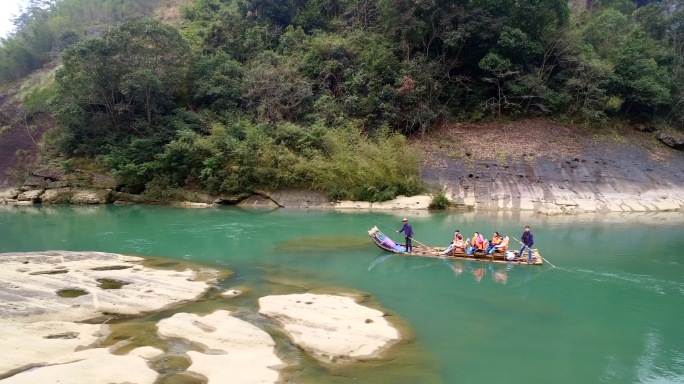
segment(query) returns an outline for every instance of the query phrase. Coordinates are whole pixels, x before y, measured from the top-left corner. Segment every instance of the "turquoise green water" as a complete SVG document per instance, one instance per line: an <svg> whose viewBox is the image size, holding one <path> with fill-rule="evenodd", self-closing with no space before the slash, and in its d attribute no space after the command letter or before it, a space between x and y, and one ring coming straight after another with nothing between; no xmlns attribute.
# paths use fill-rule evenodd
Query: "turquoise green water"
<svg viewBox="0 0 684 384"><path fill-rule="evenodd" d="M581 383L684 382L684 214L559 217L549 217L520 214L430 213L344 213L288 210L250 211L235 209L190 210L165 207L9 207L0 209L0 252L51 250L92 250L186 259L229 268L236 273L228 285L263 286L266 279L303 280L308 287L346 287L368 292L383 307L404 319L410 326L427 363L411 369L430 370L444 383L534 382ZM521 226L532 225L541 254L559 267L506 266L436 260L386 254L369 243L366 232L377 221L399 227L403 215L409 215L418 241L446 246L455 228L469 234L478 229L489 237L494 230L518 237ZM322 377L317 382L356 382L353 377ZM408 375L405 383L416 382Z"/></svg>

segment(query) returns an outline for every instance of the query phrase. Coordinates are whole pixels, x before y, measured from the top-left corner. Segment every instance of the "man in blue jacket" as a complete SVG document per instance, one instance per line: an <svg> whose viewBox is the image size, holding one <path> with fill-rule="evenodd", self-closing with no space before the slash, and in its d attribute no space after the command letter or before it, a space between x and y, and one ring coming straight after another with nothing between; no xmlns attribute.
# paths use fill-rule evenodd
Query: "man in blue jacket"
<svg viewBox="0 0 684 384"><path fill-rule="evenodd" d="M521 241L520 242L522 246L520 249L519 254L522 258L523 253L526 247L528 250L528 262L532 262L532 247L534 243L534 237L529 226L526 226L523 233L521 237Z"/></svg>
<svg viewBox="0 0 684 384"><path fill-rule="evenodd" d="M399 233L403 232L405 236L405 243L406 250L407 254L412 248L411 239L413 235L412 226L408 223L408 220L409 219L405 218L401 221L403 222L403 227L399 230L396 232Z"/></svg>

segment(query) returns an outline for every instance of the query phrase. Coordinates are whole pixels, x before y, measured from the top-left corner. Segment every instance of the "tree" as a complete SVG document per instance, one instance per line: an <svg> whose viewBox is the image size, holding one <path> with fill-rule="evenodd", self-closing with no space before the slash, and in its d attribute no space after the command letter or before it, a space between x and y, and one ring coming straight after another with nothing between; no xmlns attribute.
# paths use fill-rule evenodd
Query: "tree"
<svg viewBox="0 0 684 384"><path fill-rule="evenodd" d="M244 96L255 109L259 118L266 121L274 121L284 119L290 121L296 120L300 115L307 102L311 101L312 94L312 86L310 82L298 73L293 62L271 51L266 51L255 59L246 70L244 84Z"/></svg>
<svg viewBox="0 0 684 384"><path fill-rule="evenodd" d="M63 66L57 73L56 79L60 94L59 111L65 125L85 134L102 131L100 116L105 115L115 133L129 133L140 135L153 131L158 122L158 117L173 110L173 99L184 79L185 63L188 47L176 29L155 20L137 18L126 21L99 38L86 40L67 49L62 58Z"/></svg>

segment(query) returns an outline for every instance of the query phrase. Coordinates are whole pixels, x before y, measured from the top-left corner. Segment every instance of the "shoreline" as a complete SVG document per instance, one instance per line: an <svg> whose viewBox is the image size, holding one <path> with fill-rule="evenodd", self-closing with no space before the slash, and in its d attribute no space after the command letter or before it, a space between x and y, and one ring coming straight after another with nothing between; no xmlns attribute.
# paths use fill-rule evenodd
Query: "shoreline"
<svg viewBox="0 0 684 384"><path fill-rule="evenodd" d="M547 215L575 215L587 213L672 212L684 212L684 188L679 187L637 190L633 193L618 192L612 187L606 191L591 185L572 188L566 184L518 184L494 180L460 183L455 186L447 182L445 194L451 205L446 211L511 212L532 212ZM362 201L330 201L320 192L298 189L288 189L271 192L261 191L236 199L227 200L225 196L207 196L199 201L146 201L140 197L136 202L107 199L97 199L98 195L111 194L111 190L88 189L69 193L92 197L85 201L57 203L43 202L40 197L50 193L51 189L33 190L25 192L13 188L0 191L0 205L11 206L57 206L132 205L167 206L199 209L226 206L236 206L248 209L305 209L347 211L428 211L433 195L400 196L391 200L373 203Z"/></svg>

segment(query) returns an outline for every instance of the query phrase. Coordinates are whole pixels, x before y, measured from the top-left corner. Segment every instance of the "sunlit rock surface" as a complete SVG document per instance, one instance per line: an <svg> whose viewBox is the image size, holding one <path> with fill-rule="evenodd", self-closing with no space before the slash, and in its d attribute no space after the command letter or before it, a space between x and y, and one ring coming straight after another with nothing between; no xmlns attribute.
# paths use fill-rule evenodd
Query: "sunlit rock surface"
<svg viewBox="0 0 684 384"><path fill-rule="evenodd" d="M0 254L0 321L28 322L45 320L78 321L94 318L105 314L119 314L132 315L158 310L198 298L210 288L209 282L196 279L197 272L191 270L179 271L153 269L139 265L143 258L100 252L78 252L50 251L44 252ZM110 282L121 284L119 289L112 289Z"/></svg>
<svg viewBox="0 0 684 384"><path fill-rule="evenodd" d="M186 371L197 373L207 378L209 384L229 383L233 384L250 383L276 383L279 377L278 369L285 365L274 353L275 344L272 338L265 332L256 326L232 316L229 311L220 310L205 316L186 313L178 313L171 317L161 320L157 325L159 335L163 338L184 340L201 348L202 352L191 351L187 353L193 363Z"/></svg>
<svg viewBox="0 0 684 384"><path fill-rule="evenodd" d="M33 366L38 366L48 364L63 356L89 346L93 344L108 333L107 326L95 324L82 324L70 322L53 321L25 323L0 323L0 346L3 356L0 360L0 378L13 372L17 372Z"/></svg>
<svg viewBox="0 0 684 384"><path fill-rule="evenodd" d="M69 354L54 360L48 365L19 373L2 381L3 384L69 383L107 384L116 383L152 384L158 379L158 374L148 366L146 360L141 357L129 354L122 356L109 354L108 349L102 348L84 350Z"/></svg>
<svg viewBox="0 0 684 384"><path fill-rule="evenodd" d="M278 321L293 342L320 361L329 362L370 359L377 357L381 352L400 340L401 336L398 330L384 318L385 314L381 311L363 306L355 302L352 298L333 295L306 294L276 295L259 298L259 313Z"/></svg>

